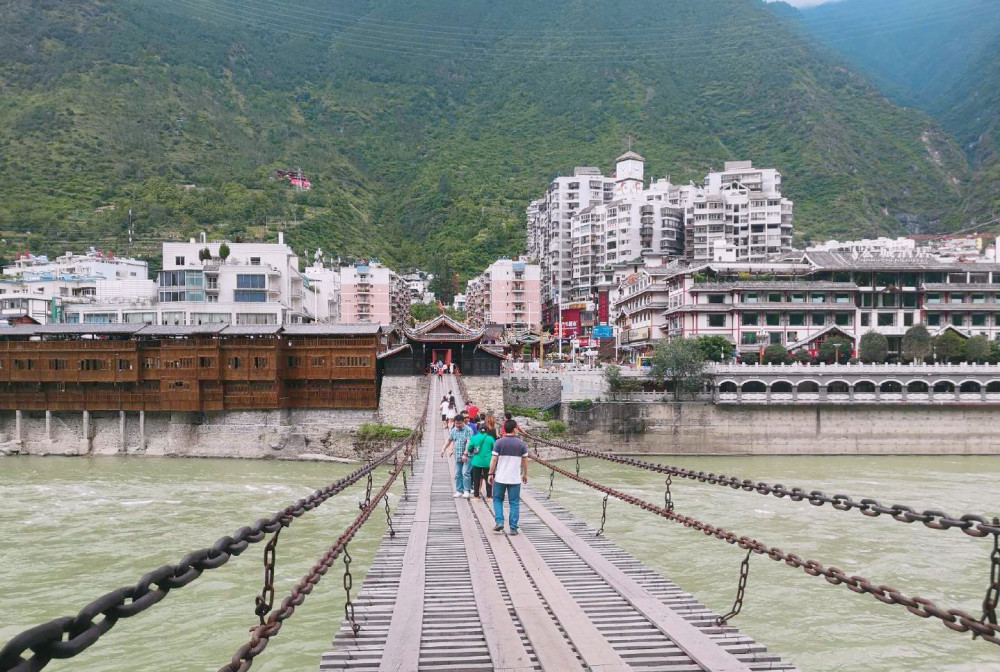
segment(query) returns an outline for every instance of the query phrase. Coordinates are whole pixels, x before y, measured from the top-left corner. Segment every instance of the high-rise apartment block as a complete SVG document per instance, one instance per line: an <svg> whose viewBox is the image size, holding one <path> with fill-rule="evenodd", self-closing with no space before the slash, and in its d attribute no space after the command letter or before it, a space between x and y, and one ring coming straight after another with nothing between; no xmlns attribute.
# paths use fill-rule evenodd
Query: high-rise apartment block
<svg viewBox="0 0 1000 672"><path fill-rule="evenodd" d="M411 292L406 282L391 269L377 262L367 262L361 261L353 265L341 267L340 271L341 289L341 318L344 323L357 323L361 322L404 325L408 321L411 297Z"/></svg>
<svg viewBox="0 0 1000 672"><path fill-rule="evenodd" d="M755 169L750 161L726 162L724 171L709 173L701 185L673 185L668 178L645 182L644 158L631 150L616 160L614 177L606 177L596 168L575 168L573 177L558 177L550 183L544 198L532 202L527 209L528 258L537 258L541 267L541 289L544 324L551 325L558 321L559 307L571 302L575 310L592 311L600 296L599 287L611 267L641 260L648 256L686 257L693 261L735 261L760 262L791 249L792 203L780 194L781 175L774 169Z"/></svg>
<svg viewBox="0 0 1000 672"><path fill-rule="evenodd" d="M465 297L465 307L468 323L475 328L490 324L499 325L509 329L528 329L540 327L541 321L541 273L539 265L520 260L500 259L487 268L485 272L468 282Z"/></svg>

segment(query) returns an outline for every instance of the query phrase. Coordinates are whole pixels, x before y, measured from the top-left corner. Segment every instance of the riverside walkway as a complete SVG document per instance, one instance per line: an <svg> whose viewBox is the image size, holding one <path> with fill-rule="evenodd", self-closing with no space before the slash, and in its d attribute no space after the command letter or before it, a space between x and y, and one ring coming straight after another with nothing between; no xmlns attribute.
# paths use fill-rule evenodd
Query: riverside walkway
<svg viewBox="0 0 1000 672"><path fill-rule="evenodd" d="M522 489L520 536L493 533L492 501L453 499L453 459L438 456L446 436L435 403L450 389L459 397L457 380L432 378L425 432L406 499L401 500L393 517L394 537L386 533L353 606L358 633L346 619L320 663L321 672L345 671L474 670L540 670L552 672L642 670L671 672L704 671L795 670L761 645L728 625L717 625L717 616L667 579L654 572L561 507L529 487Z"/></svg>

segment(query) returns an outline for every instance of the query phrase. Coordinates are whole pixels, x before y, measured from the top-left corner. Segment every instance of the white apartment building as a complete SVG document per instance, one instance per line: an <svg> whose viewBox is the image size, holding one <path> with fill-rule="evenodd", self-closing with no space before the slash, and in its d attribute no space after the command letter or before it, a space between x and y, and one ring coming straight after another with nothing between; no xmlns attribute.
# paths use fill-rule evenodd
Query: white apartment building
<svg viewBox="0 0 1000 672"><path fill-rule="evenodd" d="M87 254L79 255L68 252L50 261L46 256L26 255L15 261L14 265L6 267L0 280L0 318L6 321L27 317L41 323L60 322L66 306L113 300L151 300L156 294L156 283L149 279L147 262L129 258L121 258L91 248Z"/></svg>
<svg viewBox="0 0 1000 672"><path fill-rule="evenodd" d="M541 266L520 260L500 259L495 262L481 274L467 283L465 307L468 322L474 329L494 323L510 329L537 329L541 323Z"/></svg>
<svg viewBox="0 0 1000 672"><path fill-rule="evenodd" d="M305 304L317 322L328 323L341 323L341 276L339 268L333 269L316 262L313 266L307 267L304 272L305 282Z"/></svg>
<svg viewBox="0 0 1000 672"><path fill-rule="evenodd" d="M436 300L434 293L430 291L429 287L435 276L431 274L420 271L416 271L402 276L403 280L406 284L410 293L410 304L425 303L434 303Z"/></svg>
<svg viewBox="0 0 1000 672"><path fill-rule="evenodd" d="M456 293L454 297L452 306L454 310L459 311L465 311L467 303L467 298L466 294L462 293Z"/></svg>
<svg viewBox="0 0 1000 672"><path fill-rule="evenodd" d="M363 260L354 264L340 267L341 299L341 318L344 323L371 323L403 325L408 323L411 300L411 292L405 281L391 269L376 261L369 263Z"/></svg>
<svg viewBox="0 0 1000 672"><path fill-rule="evenodd" d="M692 201L684 203L687 215L685 223L685 249L687 258L694 261L736 261L761 262L792 249L793 203L780 195L781 175L776 169L754 168L751 161L726 161L723 172L709 172L703 183L703 189L695 193Z"/></svg>
<svg viewBox="0 0 1000 672"><path fill-rule="evenodd" d="M158 291L153 299L122 299L66 308L64 316L65 322L118 322L169 325L191 325L221 323L240 325L277 325L314 321L314 316L305 303L304 279L298 270L299 260L291 248L284 244L283 234L279 233L278 243L234 243L191 239L187 242L167 242L162 245L163 269L158 276ZM220 256L224 244L228 249L227 257Z"/></svg>

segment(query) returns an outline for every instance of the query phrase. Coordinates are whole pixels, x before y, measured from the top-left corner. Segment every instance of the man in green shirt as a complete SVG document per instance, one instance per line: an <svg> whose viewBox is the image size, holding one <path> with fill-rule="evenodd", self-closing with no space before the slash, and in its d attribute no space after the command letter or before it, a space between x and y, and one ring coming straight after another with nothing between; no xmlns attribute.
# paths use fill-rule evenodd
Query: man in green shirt
<svg viewBox="0 0 1000 672"><path fill-rule="evenodd" d="M472 487L474 495L478 498L480 494L480 483L485 482L486 498L492 498L492 487L486 477L488 473L491 460L493 447L495 440L491 433L484 430L474 435L469 441L467 450L472 456L471 462L472 466Z"/></svg>

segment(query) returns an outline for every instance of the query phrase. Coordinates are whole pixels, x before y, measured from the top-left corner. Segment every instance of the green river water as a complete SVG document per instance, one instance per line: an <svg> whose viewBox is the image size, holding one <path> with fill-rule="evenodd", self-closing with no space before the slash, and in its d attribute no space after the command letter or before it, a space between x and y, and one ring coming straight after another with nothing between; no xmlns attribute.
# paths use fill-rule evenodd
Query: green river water
<svg viewBox="0 0 1000 672"><path fill-rule="evenodd" d="M71 613L103 592L134 581L145 571L181 557L349 472L349 465L266 461L7 457L0 462L0 643L37 622ZM680 480L673 486L676 510L801 555L978 615L987 579L990 541L898 522ZM925 620L763 557L753 557L744 609L734 624L807 672L945 672L1000 671L1000 648L948 630L936 620ZM221 569L213 570L137 617L123 620L80 658L52 663L46 670L76 672L217 670L246 638L254 621L253 597L260 590L262 545L256 545ZM896 503L960 513L1000 514L1000 457L705 457L669 459L673 464ZM742 551L612 499L605 530L609 537L722 614L731 606ZM253 666L256 671L315 670L343 616L342 564L337 563ZM299 519L280 535L276 595L284 595L356 513L361 492L357 487ZM655 502L663 502L662 479L656 475L609 463L583 459L581 472ZM557 475L553 496L587 521L599 522L600 495ZM351 546L355 584L358 588L384 529L384 516L373 518ZM532 464L533 485L546 487L548 475Z"/></svg>

